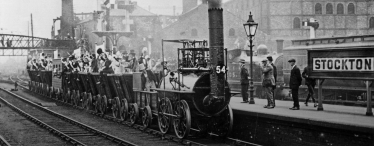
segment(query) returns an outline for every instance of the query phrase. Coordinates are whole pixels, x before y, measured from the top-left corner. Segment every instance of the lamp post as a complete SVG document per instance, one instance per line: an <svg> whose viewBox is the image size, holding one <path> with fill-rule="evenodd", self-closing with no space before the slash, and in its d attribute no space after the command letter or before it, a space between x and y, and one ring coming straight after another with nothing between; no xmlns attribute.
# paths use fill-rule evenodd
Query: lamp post
<svg viewBox="0 0 374 146"><path fill-rule="evenodd" d="M253 44L252 46L254 36L255 36L258 25L258 23L254 22L253 17L252 19L251 11L249 17L249 18L247 22L243 24L244 28L245 28L246 34L249 39L250 43L250 62L251 63L250 70L251 76L249 89L250 93L250 99L249 104L255 104L254 98L254 94L253 77Z"/></svg>

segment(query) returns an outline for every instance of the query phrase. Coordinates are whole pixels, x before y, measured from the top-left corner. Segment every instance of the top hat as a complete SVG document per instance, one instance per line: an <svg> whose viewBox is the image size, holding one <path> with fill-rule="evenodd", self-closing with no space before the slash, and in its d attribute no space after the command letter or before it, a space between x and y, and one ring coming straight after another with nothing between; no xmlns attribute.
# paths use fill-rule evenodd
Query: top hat
<svg viewBox="0 0 374 146"><path fill-rule="evenodd" d="M293 59L288 60L288 62L296 62L295 59L291 58Z"/></svg>
<svg viewBox="0 0 374 146"><path fill-rule="evenodd" d="M269 61L273 61L273 60L272 56L267 56L267 58Z"/></svg>
<svg viewBox="0 0 374 146"><path fill-rule="evenodd" d="M102 54L103 52L101 48L100 47L97 51L97 54Z"/></svg>
<svg viewBox="0 0 374 146"><path fill-rule="evenodd" d="M245 60L244 59L240 59L239 63L245 63Z"/></svg>
<svg viewBox="0 0 374 146"><path fill-rule="evenodd" d="M269 60L265 59L263 60L261 61L263 62L267 62Z"/></svg>

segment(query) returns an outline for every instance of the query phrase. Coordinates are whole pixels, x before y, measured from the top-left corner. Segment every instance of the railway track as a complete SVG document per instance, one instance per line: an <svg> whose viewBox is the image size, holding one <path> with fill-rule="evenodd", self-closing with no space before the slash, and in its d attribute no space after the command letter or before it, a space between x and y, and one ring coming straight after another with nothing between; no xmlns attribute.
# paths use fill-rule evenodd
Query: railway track
<svg viewBox="0 0 374 146"><path fill-rule="evenodd" d="M38 105L30 101L7 90L0 88L1 90L12 96L0 97L0 101L1 100L11 108L31 121L48 130L55 135L68 142L74 145L78 145L82 146L87 145L125 145L132 146L137 145L125 140L124 140L103 132L84 124L78 122L74 120Z"/></svg>
<svg viewBox="0 0 374 146"><path fill-rule="evenodd" d="M11 146L11 145L5 138L0 135L0 145L3 146Z"/></svg>
<svg viewBox="0 0 374 146"><path fill-rule="evenodd" d="M154 129L148 128L144 129L142 125L134 124L134 125L129 122L120 120L120 119L115 118L110 115L103 115L90 110L85 110L89 113L98 117L103 118L109 121L110 121L129 127L140 130L143 132L147 133L164 140L171 141L181 144L186 145L193 146L191 145L196 145L200 146L209 145L209 144L200 143L192 140L190 139L180 139L173 135L163 134L159 131ZM229 137L223 140L219 138L216 134L210 133L210 137L216 141L221 141L227 144L228 145L251 146L260 146L258 145L253 143L242 141L238 139L232 138ZM49 98L59 103L66 106L73 107L77 109L83 110L83 108L52 98ZM19 84L19 86L23 88L28 90L27 82L23 82L23 84ZM14 82L16 81L11 78L10 79ZM23 81L22 80L17 77L19 81Z"/></svg>

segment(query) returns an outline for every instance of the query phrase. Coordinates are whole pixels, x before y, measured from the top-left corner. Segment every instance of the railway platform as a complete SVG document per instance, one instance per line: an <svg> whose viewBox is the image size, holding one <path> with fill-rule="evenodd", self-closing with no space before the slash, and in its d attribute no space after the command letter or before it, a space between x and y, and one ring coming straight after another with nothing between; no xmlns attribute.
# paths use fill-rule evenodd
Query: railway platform
<svg viewBox="0 0 374 146"><path fill-rule="evenodd" d="M246 141L255 142L264 145L374 145L374 116L366 116L365 114L366 108L360 107L336 105L324 104L324 111L319 111L309 102L309 106L305 106L303 102L300 102L300 110L290 110L289 108L293 106L293 101L276 101L276 107L273 109L262 108L268 102L264 99L259 99L255 98L255 104L241 103L243 97L232 97L230 104L234 113L234 123L233 136Z"/></svg>

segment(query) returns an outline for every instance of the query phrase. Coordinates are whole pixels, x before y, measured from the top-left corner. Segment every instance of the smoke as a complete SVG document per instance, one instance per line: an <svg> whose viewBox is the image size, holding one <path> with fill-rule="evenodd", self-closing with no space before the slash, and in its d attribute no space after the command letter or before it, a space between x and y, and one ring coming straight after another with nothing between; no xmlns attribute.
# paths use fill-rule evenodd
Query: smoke
<svg viewBox="0 0 374 146"><path fill-rule="evenodd" d="M208 4L209 8L222 8L222 0L208 0Z"/></svg>

